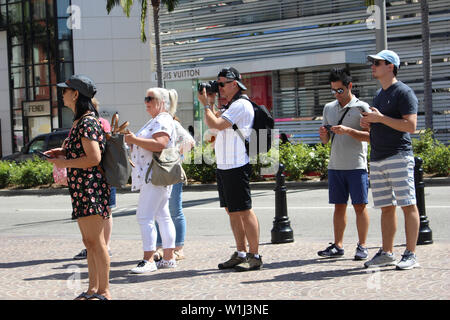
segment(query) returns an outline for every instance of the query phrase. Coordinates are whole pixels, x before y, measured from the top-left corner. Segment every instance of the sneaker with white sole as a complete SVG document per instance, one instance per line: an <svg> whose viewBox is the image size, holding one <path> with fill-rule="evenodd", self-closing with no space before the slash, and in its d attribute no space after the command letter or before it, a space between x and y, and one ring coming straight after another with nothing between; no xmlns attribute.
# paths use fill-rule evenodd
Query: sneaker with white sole
<svg viewBox="0 0 450 320"><path fill-rule="evenodd" d="M340 248L333 243L331 243L329 244L331 245L324 250L320 251L319 250L317 254L322 257L331 258L338 258L343 256L344 254L344 249L342 248Z"/></svg>
<svg viewBox="0 0 450 320"><path fill-rule="evenodd" d="M87 259L87 251L86 249L82 249L77 255L73 257L74 260L78 260Z"/></svg>
<svg viewBox="0 0 450 320"><path fill-rule="evenodd" d="M366 260L368 257L368 252L367 248L366 248L362 246L358 243L357 246L355 253L354 259L359 261L362 260Z"/></svg>
<svg viewBox="0 0 450 320"><path fill-rule="evenodd" d="M405 250L400 261L397 263L396 268L398 270L409 270L414 268L419 267L419 263L418 263L416 255L408 250Z"/></svg>
<svg viewBox="0 0 450 320"><path fill-rule="evenodd" d="M141 260L135 268L131 269L131 272L134 273L139 274L152 272L157 270L157 267L155 262L154 261L150 262L145 260Z"/></svg>
<svg viewBox="0 0 450 320"><path fill-rule="evenodd" d="M397 264L396 261L394 254L385 252L381 249L377 252L377 253L371 260L364 263L364 267L367 268L372 268L388 266L394 266Z"/></svg>
<svg viewBox="0 0 450 320"><path fill-rule="evenodd" d="M160 259L162 260L158 261L156 265L158 269L174 268L178 265L177 264L175 259L170 260Z"/></svg>

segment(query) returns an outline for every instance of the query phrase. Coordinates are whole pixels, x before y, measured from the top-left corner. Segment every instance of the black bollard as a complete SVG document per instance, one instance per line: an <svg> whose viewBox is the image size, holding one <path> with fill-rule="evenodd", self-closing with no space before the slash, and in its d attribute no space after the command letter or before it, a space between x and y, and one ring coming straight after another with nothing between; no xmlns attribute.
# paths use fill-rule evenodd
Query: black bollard
<svg viewBox="0 0 450 320"><path fill-rule="evenodd" d="M293 231L290 226L290 222L287 213L287 205L285 180L285 176L283 173L284 169L284 165L280 163L279 168L276 176L275 199L275 216L273 224L273 228L271 231L271 242L275 244L294 242Z"/></svg>
<svg viewBox="0 0 450 320"><path fill-rule="evenodd" d="M417 204L418 209L420 218L420 225L418 238L417 243L418 245L433 244L432 235L432 231L429 227L429 222L427 216L426 217L425 202L424 186L423 177L423 171L422 166L423 160L419 157L415 157L414 177L415 181L415 189Z"/></svg>

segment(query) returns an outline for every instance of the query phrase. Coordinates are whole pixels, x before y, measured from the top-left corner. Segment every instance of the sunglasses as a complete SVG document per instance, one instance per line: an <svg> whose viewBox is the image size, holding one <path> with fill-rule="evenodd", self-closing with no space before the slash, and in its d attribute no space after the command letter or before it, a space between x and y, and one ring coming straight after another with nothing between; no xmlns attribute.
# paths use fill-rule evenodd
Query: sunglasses
<svg viewBox="0 0 450 320"><path fill-rule="evenodd" d="M338 89L331 89L331 92L333 95L338 94L342 94L344 91L344 89L340 88Z"/></svg>
<svg viewBox="0 0 450 320"><path fill-rule="evenodd" d="M148 103L157 98L154 97L152 96L146 96L144 99L144 101Z"/></svg>
<svg viewBox="0 0 450 320"><path fill-rule="evenodd" d="M234 82L234 80L229 80L231 81L222 82L218 82L218 85L221 87L226 87L224 86L228 83Z"/></svg>
<svg viewBox="0 0 450 320"><path fill-rule="evenodd" d="M384 60L373 60L372 63L372 65L377 66L379 66L381 62L382 61L386 62L385 63L385 65L389 65L391 63L388 61Z"/></svg>

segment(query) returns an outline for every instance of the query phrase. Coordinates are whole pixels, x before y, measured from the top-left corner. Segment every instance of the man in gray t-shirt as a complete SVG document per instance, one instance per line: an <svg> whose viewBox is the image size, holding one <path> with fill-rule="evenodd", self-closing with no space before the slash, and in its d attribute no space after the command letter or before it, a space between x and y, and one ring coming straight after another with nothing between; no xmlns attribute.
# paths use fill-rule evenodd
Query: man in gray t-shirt
<svg viewBox="0 0 450 320"><path fill-rule="evenodd" d="M348 199L350 194L356 215L359 242L356 249L355 260L362 260L367 259L368 253L366 246L366 241L369 224L369 218L366 206L368 202L367 144L370 138L367 130L362 129L360 125L361 113L359 108L369 108L368 104L356 98L352 93L352 81L349 70L344 69L332 69L329 78L332 92L335 96L336 100L325 105L323 113L323 122L319 130L320 139L323 143L327 143L331 140L331 151L328 169L329 193L329 202L335 205L333 222L335 242L324 250L318 252L318 256L329 257L339 257L344 254L343 243L343 238L346 225L346 211Z"/></svg>

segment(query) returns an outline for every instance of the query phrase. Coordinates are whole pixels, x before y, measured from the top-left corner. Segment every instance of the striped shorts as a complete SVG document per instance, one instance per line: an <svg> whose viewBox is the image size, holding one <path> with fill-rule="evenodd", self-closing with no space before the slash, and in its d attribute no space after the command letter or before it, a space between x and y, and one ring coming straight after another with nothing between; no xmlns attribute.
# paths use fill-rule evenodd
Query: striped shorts
<svg viewBox="0 0 450 320"><path fill-rule="evenodd" d="M375 209L393 205L402 207L416 204L414 177L414 171L415 161L413 156L405 155L400 153L379 161L370 161L370 182Z"/></svg>

